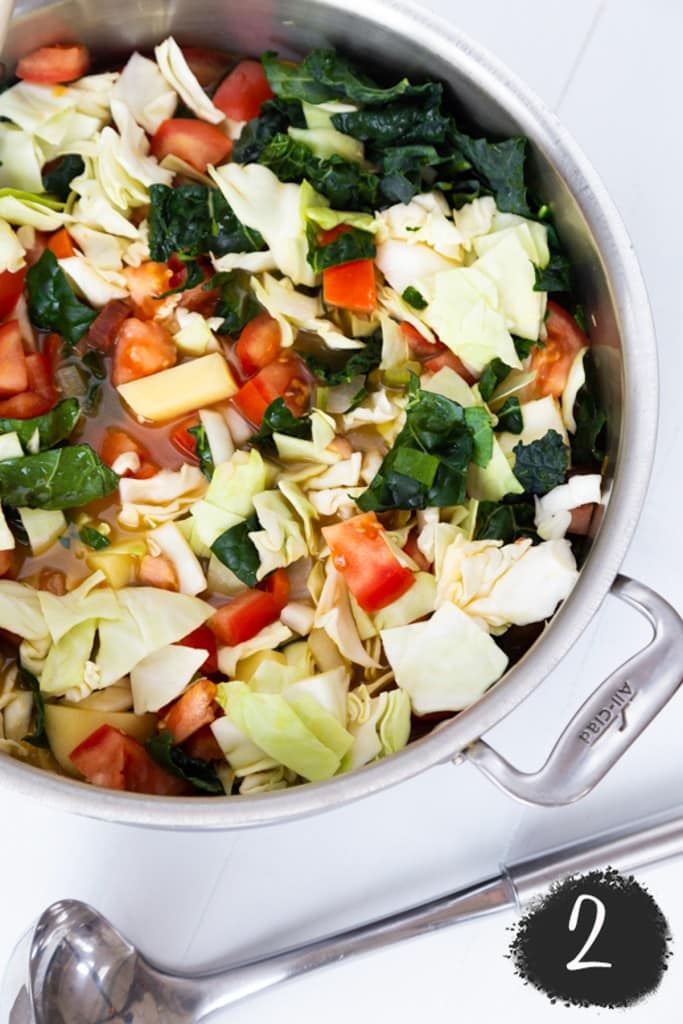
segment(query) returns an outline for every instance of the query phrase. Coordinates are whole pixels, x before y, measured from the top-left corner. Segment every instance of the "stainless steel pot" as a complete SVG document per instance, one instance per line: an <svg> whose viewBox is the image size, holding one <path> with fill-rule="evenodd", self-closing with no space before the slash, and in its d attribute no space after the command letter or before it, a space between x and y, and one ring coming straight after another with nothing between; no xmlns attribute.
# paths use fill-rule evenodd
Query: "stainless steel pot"
<svg viewBox="0 0 683 1024"><path fill-rule="evenodd" d="M554 115L504 67L449 25L420 10L418 18L404 3L342 0L204 0L192 3L185 0L120 0L114 5L98 0L20 0L10 27L6 55L9 72L20 55L48 42L82 40L105 59L122 57L134 48L147 49L170 33L181 41L255 54L269 47L294 57L322 44L342 48L374 72L387 65L401 74L430 76L448 83L458 104L488 132L527 134L532 143L532 163L539 194L552 203L562 235L578 272L580 297L585 307L608 408L610 435L605 510L588 559L574 591L534 647L476 704L404 751L352 774L282 792L254 797L177 799L115 793L44 773L11 759L1 759L0 779L14 790L83 815L144 826L199 830L240 828L270 823L319 812L374 793L440 763L467 758L518 799L549 805L567 803L584 795L598 782L682 683L683 621L665 601L646 587L616 575L635 528L648 481L655 444L657 412L656 351L647 296L630 240L602 183ZM532 776L517 771L479 739L535 689L576 641L610 591L636 607L653 624L652 643L605 680L565 728L544 769Z"/></svg>

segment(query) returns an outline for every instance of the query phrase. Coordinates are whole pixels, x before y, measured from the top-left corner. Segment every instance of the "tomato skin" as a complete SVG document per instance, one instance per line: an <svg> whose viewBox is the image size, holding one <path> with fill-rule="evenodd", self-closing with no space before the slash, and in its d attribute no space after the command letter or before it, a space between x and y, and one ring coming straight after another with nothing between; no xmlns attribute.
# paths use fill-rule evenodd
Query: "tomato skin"
<svg viewBox="0 0 683 1024"><path fill-rule="evenodd" d="M166 156L171 154L183 160L201 173L205 173L209 164L220 164L228 158L232 149L232 140L217 127L198 120L181 118L172 118L162 122L151 140L151 151L160 162Z"/></svg>
<svg viewBox="0 0 683 1024"><path fill-rule="evenodd" d="M18 395L29 388L29 379L26 355L24 351L19 322L14 319L0 328L0 397Z"/></svg>
<svg viewBox="0 0 683 1024"><path fill-rule="evenodd" d="M413 528L408 535L408 539L402 550L415 562L421 571L429 571L431 564L419 548L417 543L418 537L418 532L416 528Z"/></svg>
<svg viewBox="0 0 683 1024"><path fill-rule="evenodd" d="M400 329L406 340L413 355L421 359L427 359L438 355L444 351L447 347L441 342L430 342L409 322L405 321L400 324Z"/></svg>
<svg viewBox="0 0 683 1024"><path fill-rule="evenodd" d="M17 77L26 81L35 83L54 84L69 82L84 76L90 65L90 55L87 47L81 44L56 44L40 47L19 60L16 70Z"/></svg>
<svg viewBox="0 0 683 1024"><path fill-rule="evenodd" d="M0 320L6 319L13 311L22 293L28 265L15 272L5 271L0 274Z"/></svg>
<svg viewBox="0 0 683 1024"><path fill-rule="evenodd" d="M360 313L369 313L374 311L377 305L375 271L373 259L362 259L328 268L323 271L323 290L324 300L327 305L342 307Z"/></svg>
<svg viewBox="0 0 683 1024"><path fill-rule="evenodd" d="M218 671L216 637L208 625L202 625L178 642L182 646L189 647L195 649L204 650L208 653L206 659L200 667L200 670L208 674L212 674Z"/></svg>
<svg viewBox="0 0 683 1024"><path fill-rule="evenodd" d="M158 765L138 741L112 726L105 724L97 729L71 752L70 759L89 783L106 788L155 795L185 795L192 792L192 787L183 780L171 774Z"/></svg>
<svg viewBox="0 0 683 1024"><path fill-rule="evenodd" d="M264 628L279 619L280 609L274 597L270 594L260 590L249 590L240 594L231 601L219 608L209 620L208 624L215 634L220 645L235 646L252 638Z"/></svg>
<svg viewBox="0 0 683 1024"><path fill-rule="evenodd" d="M548 301L548 315L545 323L547 335L543 348L538 347L533 350L529 368L530 372L536 371L536 379L528 386L533 398L540 398L550 395L558 399L564 390L574 358L581 349L589 345L589 340L569 313L553 301Z"/></svg>
<svg viewBox="0 0 683 1024"><path fill-rule="evenodd" d="M201 728L186 740L183 746L184 751L191 757L206 761L223 760L224 756L222 750L217 742L209 725L207 724Z"/></svg>
<svg viewBox="0 0 683 1024"><path fill-rule="evenodd" d="M57 259L69 258L75 255L76 251L66 228L61 228L52 235L49 240L47 246L53 253Z"/></svg>
<svg viewBox="0 0 683 1024"><path fill-rule="evenodd" d="M185 419L172 430L171 435L171 442L176 449L181 452L186 459L188 458L197 463L199 460L196 451L196 438L189 432L191 428L199 425L200 421L198 415L193 415Z"/></svg>
<svg viewBox="0 0 683 1024"><path fill-rule="evenodd" d="M132 309L128 303L120 299L116 299L108 301L91 325L86 338L88 347L107 355L113 348L118 334L124 322L132 314Z"/></svg>
<svg viewBox="0 0 683 1024"><path fill-rule="evenodd" d="M116 386L154 374L175 365L177 358L176 346L168 330L154 321L143 321L131 316L123 322L117 336L112 372L112 383Z"/></svg>
<svg viewBox="0 0 683 1024"><path fill-rule="evenodd" d="M236 353L246 375L252 375L269 364L281 353L281 330L278 322L265 311L250 321L242 331L236 345Z"/></svg>
<svg viewBox="0 0 683 1024"><path fill-rule="evenodd" d="M469 386L473 385L477 379L465 366L458 356L445 346L444 349L436 355L425 360L423 364L425 372L436 373L441 369L446 367L452 369L462 377Z"/></svg>
<svg viewBox="0 0 683 1024"><path fill-rule="evenodd" d="M13 551L9 550L0 551L0 578L6 575L12 567L13 557ZM4 631L0 631L4 634Z"/></svg>
<svg viewBox="0 0 683 1024"><path fill-rule="evenodd" d="M222 51L191 46L181 46L182 52L188 65L202 87L206 88L212 85L222 78L233 62L233 58L228 54Z"/></svg>
<svg viewBox="0 0 683 1024"><path fill-rule="evenodd" d="M168 730L172 732L175 743L181 743L202 727L209 724L215 719L217 712L215 702L217 688L215 684L208 679L202 678L193 683L171 706L158 724L159 731Z"/></svg>
<svg viewBox="0 0 683 1024"><path fill-rule="evenodd" d="M268 405L278 397L282 397L293 415L301 416L305 411L308 404L310 389L308 373L299 359L287 356L273 361L262 369L242 386L233 399L240 412L258 428L261 424Z"/></svg>
<svg viewBox="0 0 683 1024"><path fill-rule="evenodd" d="M171 287L172 270L164 263L148 261L137 267L126 267L123 272L130 294L135 313L142 319L153 319L159 312L166 300L161 298Z"/></svg>
<svg viewBox="0 0 683 1024"><path fill-rule="evenodd" d="M290 588L289 579L286 572L283 568L279 568L272 573L258 584L258 588L272 596L276 603L280 612L284 609L289 599Z"/></svg>
<svg viewBox="0 0 683 1024"><path fill-rule="evenodd" d="M322 532L329 546L335 567L343 576L350 591L364 610L371 613L379 610L396 600L412 586L415 580L414 574L399 562L383 538L384 529L373 511L353 517L341 523L323 528Z"/></svg>
<svg viewBox="0 0 683 1024"><path fill-rule="evenodd" d="M213 104L228 117L236 121L247 121L259 116L261 107L264 102L274 97L261 63L255 60L243 60L231 71L219 86L213 98Z"/></svg>
<svg viewBox="0 0 683 1024"><path fill-rule="evenodd" d="M26 419L41 415L50 410L55 402L30 392L26 391L22 393L0 401L0 417L19 419Z"/></svg>
<svg viewBox="0 0 683 1024"><path fill-rule="evenodd" d="M568 534L585 536L589 534L593 515L596 507L595 503L589 503L578 506L571 511L571 519L570 524L567 530Z"/></svg>
<svg viewBox="0 0 683 1024"><path fill-rule="evenodd" d="M133 477L137 479L145 479L158 472L158 467L151 462L147 450L137 441L124 431L116 428L108 428L106 432L101 446L100 455L104 463L111 468L118 458L123 454L130 452L137 454L141 463L138 471L134 472L129 471L122 475Z"/></svg>

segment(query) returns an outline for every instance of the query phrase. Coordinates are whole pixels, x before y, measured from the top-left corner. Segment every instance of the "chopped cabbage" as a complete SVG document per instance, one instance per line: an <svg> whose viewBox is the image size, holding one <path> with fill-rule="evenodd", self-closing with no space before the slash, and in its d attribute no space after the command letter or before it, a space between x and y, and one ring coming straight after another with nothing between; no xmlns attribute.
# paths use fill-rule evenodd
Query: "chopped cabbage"
<svg viewBox="0 0 683 1024"><path fill-rule="evenodd" d="M433 292L435 278L440 274L449 273L456 264L427 245L390 238L377 244L376 263L392 289L401 294L409 287L416 287L425 297Z"/></svg>
<svg viewBox="0 0 683 1024"><path fill-rule="evenodd" d="M413 584L402 596L374 614L373 619L375 627L378 631L408 624L424 617L434 611L437 591L436 580L432 574L425 572L416 572Z"/></svg>
<svg viewBox="0 0 683 1024"><path fill-rule="evenodd" d="M353 737L353 747L343 761L342 771L353 770L378 758L398 751L406 745L410 736L411 714L411 704L407 691L400 689L383 692L373 699L365 685L361 685L348 695L349 722L348 729Z"/></svg>
<svg viewBox="0 0 683 1024"><path fill-rule="evenodd" d="M561 396L561 404L562 418L567 431L571 433L576 433L576 422L574 414L574 406L579 392L586 382L584 358L588 350L585 346L576 355L572 363L564 390Z"/></svg>
<svg viewBox="0 0 683 1024"><path fill-rule="evenodd" d="M534 340L539 338L547 301L547 292L535 290L535 267L542 264L532 260L528 249L535 243L527 224L523 224L475 240L475 248L481 255L471 267L491 279L498 292L500 308L505 318L505 325L508 330L523 338ZM544 233L546 229L538 225Z"/></svg>
<svg viewBox="0 0 683 1024"><path fill-rule="evenodd" d="M48 629L42 612L39 592L29 585L5 579L0 579L0 621L6 630L30 641L40 641L48 635Z"/></svg>
<svg viewBox="0 0 683 1024"><path fill-rule="evenodd" d="M25 263L25 249L17 235L6 221L0 219L0 273L7 271L14 273L23 267Z"/></svg>
<svg viewBox="0 0 683 1024"><path fill-rule="evenodd" d="M363 163L365 156L363 143L349 135L340 132L332 127L305 128L288 127L288 134L293 140L310 148L317 158L324 160L336 155L350 162Z"/></svg>
<svg viewBox="0 0 683 1024"><path fill-rule="evenodd" d="M201 566L187 541L174 522L169 521L151 531L147 536L147 541L152 555L163 554L174 566L179 586L180 593L195 596L207 589L207 581Z"/></svg>
<svg viewBox="0 0 683 1024"><path fill-rule="evenodd" d="M254 508L262 529L249 533L249 537L258 552L260 563L256 579L261 580L277 568L284 568L308 554L308 550L299 521L292 508L281 494L275 491L266 491L254 497Z"/></svg>
<svg viewBox="0 0 683 1024"><path fill-rule="evenodd" d="M79 623L70 630L56 643L50 649L40 675L40 691L56 696L62 696L73 691L77 697L84 697L100 685L100 675L97 671L89 673L89 678L86 678L86 669L93 647L98 622L92 618Z"/></svg>
<svg viewBox="0 0 683 1024"><path fill-rule="evenodd" d="M134 713L139 714L158 711L163 707L179 697L201 667L209 652L180 645L169 645L155 651L137 663L132 669L130 675Z"/></svg>
<svg viewBox="0 0 683 1024"><path fill-rule="evenodd" d="M315 629L323 629L333 641L342 655L352 661L369 668L375 668L379 665L366 651L361 642L350 604L348 591L343 576L336 570L331 559L327 561L325 581L317 604L314 622Z"/></svg>
<svg viewBox="0 0 683 1024"><path fill-rule="evenodd" d="M467 490L470 497L480 501L499 501L508 494L523 494L523 488L514 474L499 440L507 435L501 434L494 437L492 454L487 466L483 468L471 463L468 470ZM516 437L516 444L520 439Z"/></svg>
<svg viewBox="0 0 683 1024"><path fill-rule="evenodd" d="M220 671L229 677L234 677L238 662L260 651L275 649L292 638L292 631L277 621L265 627L252 638L238 645L218 648L218 663Z"/></svg>
<svg viewBox="0 0 683 1024"><path fill-rule="evenodd" d="M164 120L172 118L177 104L177 95L175 89L169 85L155 63L135 51L125 65L112 91L112 99L125 105L135 120L149 135L153 135Z"/></svg>
<svg viewBox="0 0 683 1024"><path fill-rule="evenodd" d="M599 474L580 474L572 477L565 483L553 489L541 498L535 497L536 512L535 517L536 528L540 537L545 540L563 538L571 522L571 511L585 504L600 503L601 497L601 478Z"/></svg>
<svg viewBox="0 0 683 1024"><path fill-rule="evenodd" d="M487 235L491 229L496 208L495 200L488 195L474 200L453 211L453 218L456 226L462 237L462 245L467 251L471 250L474 239L482 235Z"/></svg>
<svg viewBox="0 0 683 1024"><path fill-rule="evenodd" d="M172 37L168 38L155 48L155 57L161 73L168 84L199 119L214 124L218 124L225 120L225 115L215 107L205 92L187 63L181 49Z"/></svg>
<svg viewBox="0 0 683 1024"><path fill-rule="evenodd" d="M0 187L17 189L32 193L43 192L42 173L43 158L33 136L27 132L9 125L3 125L3 129L0 133Z"/></svg>
<svg viewBox="0 0 683 1024"><path fill-rule="evenodd" d="M350 211L338 211L325 206L309 206L305 211L306 218L323 230L330 230L342 224L368 232L374 233L379 230L379 221L370 214Z"/></svg>
<svg viewBox="0 0 683 1024"><path fill-rule="evenodd" d="M402 241L414 246L426 246L445 257L456 262L462 262L462 250L463 236L451 218L448 205L442 193L432 192L418 194L407 204L399 203L377 214L379 225L378 242L383 243L391 239Z"/></svg>
<svg viewBox="0 0 683 1024"><path fill-rule="evenodd" d="M441 711L458 711L473 703L501 676L507 666L508 658L491 637L465 613L453 604L447 603L438 608L428 621L384 630L381 634L388 660L398 685L408 693L414 713L420 715Z"/></svg>
<svg viewBox="0 0 683 1024"><path fill-rule="evenodd" d="M214 721L211 725L212 731L228 762L238 776L249 775L276 767L278 763L276 759L270 757L259 747L244 735L227 715ZM223 695L224 684L219 684L217 700L225 707L227 706L227 695Z"/></svg>
<svg viewBox="0 0 683 1024"><path fill-rule="evenodd" d="M152 526L177 518L190 508L205 492L207 485L206 480L198 468L185 463L178 471L163 469L147 479L121 478L119 486L119 490L122 508L118 516L120 524L133 530L142 524Z"/></svg>

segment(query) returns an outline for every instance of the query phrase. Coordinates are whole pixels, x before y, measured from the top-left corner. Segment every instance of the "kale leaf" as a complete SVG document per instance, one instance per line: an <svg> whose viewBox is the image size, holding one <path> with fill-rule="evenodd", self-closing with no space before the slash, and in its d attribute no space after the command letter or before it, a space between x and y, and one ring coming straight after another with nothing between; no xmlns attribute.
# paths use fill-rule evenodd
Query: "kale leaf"
<svg viewBox="0 0 683 1024"><path fill-rule="evenodd" d="M331 119L334 127L340 131L380 149L386 146L406 145L413 143L440 143L444 141L449 125L449 118L440 111L442 89L440 85L435 84L420 97L422 102L397 102L379 107L367 108L353 112L333 114Z"/></svg>
<svg viewBox="0 0 683 1024"><path fill-rule="evenodd" d="M35 720L33 733L23 737L23 741L41 749L49 749L49 743L45 726L45 711L44 700L40 690L40 685L38 680L30 671L20 664L19 669L19 678L22 683L31 690L33 696Z"/></svg>
<svg viewBox="0 0 683 1024"><path fill-rule="evenodd" d="M330 387L349 382L359 375L366 375L379 366L381 360L382 338L377 334L369 338L362 349L354 350L342 367L332 367L320 361L317 356L310 354L303 356L313 375Z"/></svg>
<svg viewBox="0 0 683 1024"><path fill-rule="evenodd" d="M179 746L174 744L173 733L169 730L165 730L147 739L145 747L154 760L169 772L188 782L197 789L212 795L224 795L224 788L212 764L208 761L190 756Z"/></svg>
<svg viewBox="0 0 683 1024"><path fill-rule="evenodd" d="M376 252L374 235L370 232L355 228L343 232L334 239L326 244L319 244L317 230L309 224L308 238L309 246L307 261L316 273L332 267L358 260L369 259L374 259Z"/></svg>
<svg viewBox="0 0 683 1024"><path fill-rule="evenodd" d="M260 233L242 224L237 218L221 191L198 183L189 183L174 188L161 184L150 185L149 237L151 258L165 263L174 253L184 259L210 253L219 256L232 252L251 252L263 250L266 246Z"/></svg>
<svg viewBox="0 0 683 1024"><path fill-rule="evenodd" d="M95 550L102 550L111 545L111 542L108 537L95 528L85 524L78 532L79 539L89 547Z"/></svg>
<svg viewBox="0 0 683 1024"><path fill-rule="evenodd" d="M572 459L575 465L593 467L600 464L605 456L607 417L600 400L600 394L596 368L591 350L585 353L583 362L586 379L585 383L578 393L575 402L573 411L577 429L571 438Z"/></svg>
<svg viewBox="0 0 683 1024"><path fill-rule="evenodd" d="M550 292L571 292L570 261L561 244L554 226L549 223L546 225L550 255L550 261L544 269L535 266L535 281L534 290Z"/></svg>
<svg viewBox="0 0 683 1024"><path fill-rule="evenodd" d="M71 192L71 181L82 174L85 169L85 164L81 156L77 154L65 154L47 171L43 175L43 187L46 192L54 196L62 202L66 203Z"/></svg>
<svg viewBox="0 0 683 1024"><path fill-rule="evenodd" d="M421 509L429 506L440 507L461 504L465 498L467 472L470 462L486 467L492 454L493 434L486 410L480 407L465 408L444 396L417 389L413 391L407 411L406 422L368 489L356 501L363 511L384 511L392 509Z"/></svg>
<svg viewBox="0 0 683 1024"><path fill-rule="evenodd" d="M60 510L87 505L92 501L109 495L118 487L119 478L88 445L75 445L22 457L6 459L0 462L0 501L8 506Z"/></svg>
<svg viewBox="0 0 683 1024"><path fill-rule="evenodd" d="M283 182L300 182L307 179L314 189L326 197L334 208L356 211L374 211L378 204L380 178L357 163L350 162L335 154L325 160L316 157L311 148L283 133L277 133L259 155L259 163L269 168Z"/></svg>
<svg viewBox="0 0 683 1024"><path fill-rule="evenodd" d="M518 398L514 396L510 396L505 401L503 405L497 414L498 420L496 430L501 431L506 431L515 434L520 434L523 429L523 418L520 405Z"/></svg>
<svg viewBox="0 0 683 1024"><path fill-rule="evenodd" d="M17 432L21 444L26 447L37 432L39 451L43 451L51 448L70 437L80 417L80 407L77 398L69 398L61 401L50 411L42 415L27 419L18 419L0 418L0 434Z"/></svg>
<svg viewBox="0 0 683 1024"><path fill-rule="evenodd" d="M227 334L235 340L247 324L259 314L261 308L249 286L249 275L242 271L218 272L205 286L207 290L217 288L220 293L220 297L214 315L222 318L223 322L217 329L218 334Z"/></svg>
<svg viewBox="0 0 683 1024"><path fill-rule="evenodd" d="M348 60L331 49L314 49L299 65L281 63L277 58L277 54L271 51L264 53L262 63L272 91L279 97L287 99L296 99L312 104L319 104L334 99L345 99L350 102L366 105L389 104L399 99L433 94L434 88L441 88L431 83L412 85L406 78L388 88L379 87L373 80L353 66Z"/></svg>
<svg viewBox="0 0 683 1024"><path fill-rule="evenodd" d="M500 358L496 357L490 361L484 369L479 379L478 383L479 391L483 400L487 403L500 383L505 380L511 371L511 367L506 364Z"/></svg>
<svg viewBox="0 0 683 1024"><path fill-rule="evenodd" d="M221 563L228 567L247 587L254 588L257 582L257 572L260 566L260 558L256 547L248 534L260 530L260 523L255 513L248 518L223 532L211 546L211 550Z"/></svg>
<svg viewBox="0 0 683 1024"><path fill-rule="evenodd" d="M289 126L305 128L306 123L300 102L275 98L262 103L259 117L251 120L244 126L238 139L233 143L232 160L238 163L246 164L258 161L261 154L276 134L287 133Z"/></svg>
<svg viewBox="0 0 683 1024"><path fill-rule="evenodd" d="M214 473L215 467L204 425L201 422L188 428L188 432L195 438L195 454L199 461L199 467L204 476L210 481Z"/></svg>
<svg viewBox="0 0 683 1024"><path fill-rule="evenodd" d="M299 417L293 414L286 404L284 398L280 397L273 400L265 410L260 428L248 441L258 446L265 442L270 442L274 433L279 433L298 438L311 439L311 430L310 415Z"/></svg>
<svg viewBox="0 0 683 1024"><path fill-rule="evenodd" d="M564 482L569 463L569 449L558 432L550 429L543 437L526 445L519 443L513 448L516 459L513 472L526 492L532 494L543 495Z"/></svg>
<svg viewBox="0 0 683 1024"><path fill-rule="evenodd" d="M513 501L505 500L501 502L483 501L478 505L475 533L475 540L501 539L506 545L522 538L531 538L535 544L540 541L535 529L535 512L533 504L527 501Z"/></svg>
<svg viewBox="0 0 683 1024"><path fill-rule="evenodd" d="M527 217L531 216L527 195L527 188L525 180L525 167L527 140L524 136L517 136L498 142L491 142L484 138L473 138L460 131L452 124L449 135L452 143L467 161L480 186L478 191L484 194L492 194L500 211L516 214Z"/></svg>
<svg viewBox="0 0 683 1024"><path fill-rule="evenodd" d="M86 305L77 298L70 285L54 254L46 248L39 259L28 271L26 278L29 317L33 325L42 330L56 333L70 343L75 344L81 339L99 313Z"/></svg>

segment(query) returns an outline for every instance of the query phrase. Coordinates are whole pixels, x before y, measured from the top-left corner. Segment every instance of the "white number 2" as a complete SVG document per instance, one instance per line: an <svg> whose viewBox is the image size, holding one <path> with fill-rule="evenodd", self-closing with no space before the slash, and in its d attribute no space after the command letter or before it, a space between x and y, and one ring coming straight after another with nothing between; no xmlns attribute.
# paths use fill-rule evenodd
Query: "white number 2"
<svg viewBox="0 0 683 1024"><path fill-rule="evenodd" d="M613 963L596 961L585 961L581 958L587 953L597 938L605 921L606 912L603 902L598 898L590 894L582 894L577 897L571 912L568 926L570 931L576 931L583 901L592 901L595 907L595 917L591 931L585 943L577 955L565 965L568 971L573 971L591 968L611 968Z"/></svg>

